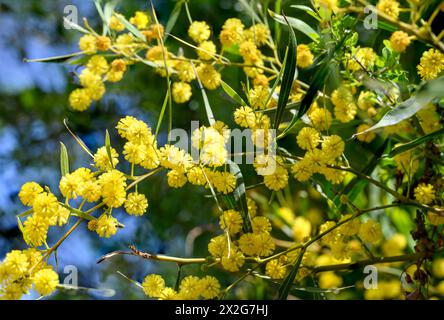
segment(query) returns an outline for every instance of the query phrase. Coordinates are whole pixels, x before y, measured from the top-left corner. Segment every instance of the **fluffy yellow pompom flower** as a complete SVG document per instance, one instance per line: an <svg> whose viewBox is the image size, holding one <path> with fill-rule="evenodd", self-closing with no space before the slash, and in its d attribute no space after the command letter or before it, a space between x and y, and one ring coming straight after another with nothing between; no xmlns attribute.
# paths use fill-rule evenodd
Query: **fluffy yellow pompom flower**
<svg viewBox="0 0 444 320"><path fill-rule="evenodd" d="M124 24L119 20L116 14L114 14L111 18L109 22L109 25L110 29L118 32L123 31L125 28Z"/></svg>
<svg viewBox="0 0 444 320"><path fill-rule="evenodd" d="M286 187L288 183L288 171L283 167L277 164L276 168L273 173L265 175L264 176L264 182L267 188L274 191L278 191Z"/></svg>
<svg viewBox="0 0 444 320"><path fill-rule="evenodd" d="M26 243L31 246L36 247L42 245L46 241L49 224L49 220L45 219L45 218L33 215L33 216L28 217L24 224L23 233L23 237Z"/></svg>
<svg viewBox="0 0 444 320"><path fill-rule="evenodd" d="M399 5L400 7L400 5L397 1L393 0L379 0L376 7L378 11L380 11L385 14L395 19L397 19L399 15L400 11Z"/></svg>
<svg viewBox="0 0 444 320"><path fill-rule="evenodd" d="M325 137L322 143L322 150L325 154L333 159L340 157L344 151L345 147L345 144L341 137L337 135L330 135L332 136Z"/></svg>
<svg viewBox="0 0 444 320"><path fill-rule="evenodd" d="M351 57L347 64L348 69L352 71L357 71L362 70L362 68L368 69L372 69L376 61L377 56L373 49L371 48L359 48L356 52L354 56L355 57Z"/></svg>
<svg viewBox="0 0 444 320"><path fill-rule="evenodd" d="M366 222L361 224L358 235L364 242L375 243L382 239L382 236L381 227L379 223L373 220L370 220Z"/></svg>
<svg viewBox="0 0 444 320"><path fill-rule="evenodd" d="M437 50L432 48L425 52L423 54L420 60L420 64L417 67L418 73L423 80L430 80L436 78L444 69L444 54L443 54Z"/></svg>
<svg viewBox="0 0 444 320"><path fill-rule="evenodd" d="M327 271L329 272L322 272L319 276L319 287L322 289L329 289L336 288L341 286L343 282L341 277L337 275L333 272L331 271Z"/></svg>
<svg viewBox="0 0 444 320"><path fill-rule="evenodd" d="M190 82L196 78L196 77L193 66L190 62L184 61L177 61L176 65L175 66L179 79L184 82Z"/></svg>
<svg viewBox="0 0 444 320"><path fill-rule="evenodd" d="M419 202L423 204L429 204L431 203L436 199L434 187L430 184L420 183L414 190L415 199Z"/></svg>
<svg viewBox="0 0 444 320"><path fill-rule="evenodd" d="M32 206L34 201L38 194L42 193L44 191L42 187L38 184L35 182L28 182L24 184L23 184L18 195L20 200L24 205L28 206Z"/></svg>
<svg viewBox="0 0 444 320"><path fill-rule="evenodd" d="M59 207L58 201L56 197L51 193L44 192L37 195L33 203L33 207L34 213L36 216L43 217L48 219L55 215L55 214Z"/></svg>
<svg viewBox="0 0 444 320"><path fill-rule="evenodd" d="M130 23L134 24L138 29L145 29L147 26L149 22L149 19L146 13L139 11L137 11L134 16L130 18Z"/></svg>
<svg viewBox="0 0 444 320"><path fill-rule="evenodd" d="M19 278L26 274L28 270L29 266L29 262L27 256L22 251L18 250L13 250L8 253L7 253L5 258L2 264L3 264L7 271L9 275L13 277L15 279Z"/></svg>
<svg viewBox="0 0 444 320"><path fill-rule="evenodd" d="M331 100L334 106L335 106L334 111L335 117L340 121L344 123L348 122L354 119L357 112L357 107L354 103L352 94L348 88L342 86L335 90L334 90L331 96Z"/></svg>
<svg viewBox="0 0 444 320"><path fill-rule="evenodd" d="M197 43L201 43L209 39L211 32L210 28L206 22L202 21L193 21L188 30L188 34L193 41Z"/></svg>
<svg viewBox="0 0 444 320"><path fill-rule="evenodd" d="M327 109L326 108L322 108L316 107L318 108L313 108L308 114L309 117L314 128L318 130L323 131L328 130L331 126L332 120L332 116L331 112Z"/></svg>
<svg viewBox="0 0 444 320"><path fill-rule="evenodd" d="M123 173L117 170L111 170L104 173L99 177L98 182L101 188L101 194L103 198L103 202L110 208L117 208L123 205L123 204L126 199L126 190L125 192L126 184L126 179Z"/></svg>
<svg viewBox="0 0 444 320"><path fill-rule="evenodd" d="M93 73L99 75L101 75L108 71L109 67L107 60L102 56L98 55L95 55L89 59L87 65L87 69L91 71Z"/></svg>
<svg viewBox="0 0 444 320"><path fill-rule="evenodd" d="M258 49L256 45L253 41L246 41L242 43L241 43L239 48L239 52L245 61L255 62L260 60L261 58L261 53Z"/></svg>
<svg viewBox="0 0 444 320"><path fill-rule="evenodd" d="M311 178L311 177L315 172L315 170L313 170L313 167L306 158L303 158L303 159L293 165L291 169L294 177L297 181L304 182Z"/></svg>
<svg viewBox="0 0 444 320"><path fill-rule="evenodd" d="M173 98L176 103L183 103L188 102L192 95L192 90L190 85L188 83L184 82L174 82L172 88L172 94Z"/></svg>
<svg viewBox="0 0 444 320"><path fill-rule="evenodd" d="M267 275L273 279L282 279L286 276L287 270L286 266L282 263L281 263L279 259L274 259L270 261L266 264L266 266L265 271Z"/></svg>
<svg viewBox="0 0 444 320"><path fill-rule="evenodd" d="M376 100L376 96L373 92L369 91L361 91L361 92L358 98L358 105L359 109L364 110L364 111L374 107Z"/></svg>
<svg viewBox="0 0 444 320"><path fill-rule="evenodd" d="M105 146L103 146L98 149L94 156L94 162L96 167L104 171L112 169L112 167L114 167L119 163L117 151L113 148L111 148L111 156L113 165L111 165L111 161L109 158L107 150Z"/></svg>
<svg viewBox="0 0 444 320"><path fill-rule="evenodd" d="M385 256L392 256L401 255L403 250L406 248L407 244L407 240L405 236L401 234L396 234L391 237L391 238L384 242L382 246L382 250Z"/></svg>
<svg viewBox="0 0 444 320"><path fill-rule="evenodd" d="M197 50L198 57L202 60L209 60L213 58L216 53L216 45L211 41L205 41L201 43L200 43Z"/></svg>
<svg viewBox="0 0 444 320"><path fill-rule="evenodd" d="M272 229L270 221L268 218L262 216L259 216L255 217L251 220L253 232L256 233L269 233Z"/></svg>
<svg viewBox="0 0 444 320"><path fill-rule="evenodd" d="M390 43L393 50L400 53L404 52L409 45L411 41L409 36L406 32L402 31L396 31L391 35L390 39Z"/></svg>
<svg viewBox="0 0 444 320"><path fill-rule="evenodd" d="M96 51L97 50L96 45L96 38L92 35L89 34L82 36L79 41L79 46L80 50L87 54L94 54Z"/></svg>
<svg viewBox="0 0 444 320"><path fill-rule="evenodd" d="M242 127L249 128L254 128L256 121L255 113L254 112L252 108L245 106L239 108L235 110L234 115L234 119L236 123L237 124Z"/></svg>
<svg viewBox="0 0 444 320"><path fill-rule="evenodd" d="M90 93L91 92L86 89L82 88L83 89L76 89L72 91L69 97L69 104L72 109L78 111L84 111L89 108L92 102L92 96L91 98Z"/></svg>
<svg viewBox="0 0 444 320"><path fill-rule="evenodd" d="M239 240L239 246L243 253L248 256L268 256L273 253L275 248L275 244L270 234L266 233L247 233L243 234Z"/></svg>
<svg viewBox="0 0 444 320"><path fill-rule="evenodd" d="M104 237L109 238L114 235L116 234L118 221L113 217L112 216L105 213L100 216L97 220L97 225L95 230L100 237Z"/></svg>
<svg viewBox="0 0 444 320"><path fill-rule="evenodd" d="M237 272L243 265L245 261L245 257L241 251L236 248L232 246L231 251L229 257L226 252L225 254L221 260L222 266L224 269L230 272Z"/></svg>
<svg viewBox="0 0 444 320"><path fill-rule="evenodd" d="M319 7L327 9L332 11L335 12L338 10L338 0L316 0L315 2L317 3Z"/></svg>
<svg viewBox="0 0 444 320"><path fill-rule="evenodd" d="M300 131L297 136L297 145L304 150L311 150L317 147L317 146L320 142L320 135L318 131L316 129L308 127L303 127Z"/></svg>
<svg viewBox="0 0 444 320"><path fill-rule="evenodd" d="M303 68L307 68L313 64L314 57L310 50L310 48L305 44L301 44L297 46L297 66L303 69Z"/></svg>
<svg viewBox="0 0 444 320"><path fill-rule="evenodd" d="M223 193L223 194L227 194L233 192L236 186L236 180L235 176L231 173L227 172L215 172L212 180L214 187L217 191Z"/></svg>
<svg viewBox="0 0 444 320"><path fill-rule="evenodd" d="M241 215L238 211L232 210L227 210L220 216L219 221L219 222L221 229L225 230L227 229L230 234L233 235L238 233L242 230L243 220Z"/></svg>
<svg viewBox="0 0 444 320"><path fill-rule="evenodd" d="M37 272L32 278L32 282L34 283L35 289L40 295L45 296L51 294L56 288L59 284L59 277L57 273L50 269L45 268Z"/></svg>
<svg viewBox="0 0 444 320"><path fill-rule="evenodd" d="M187 178L184 171L180 169L173 169L168 172L167 177L167 181L169 186L175 188L179 188L183 187L186 183L187 182Z"/></svg>
<svg viewBox="0 0 444 320"><path fill-rule="evenodd" d="M146 295L152 298L157 298L161 296L162 292L165 287L165 282L162 276L155 274L151 274L147 276L146 276L142 284L143 290Z"/></svg>
<svg viewBox="0 0 444 320"><path fill-rule="evenodd" d="M243 40L244 26L240 19L235 18L231 18L226 20L222 28L222 30L219 37L220 41L224 47L228 47L235 44L238 44Z"/></svg>
<svg viewBox="0 0 444 320"><path fill-rule="evenodd" d="M225 253L225 252L228 248L228 240L225 234L214 237L214 238L211 239L208 245L208 252L214 257L222 257Z"/></svg>
<svg viewBox="0 0 444 320"><path fill-rule="evenodd" d="M127 198L124 204L125 209L128 214L133 215L139 216L143 215L146 211L148 207L148 201L145 196L144 194L140 194L136 192L128 194Z"/></svg>
<svg viewBox="0 0 444 320"><path fill-rule="evenodd" d="M293 236L296 242L301 242L310 235L312 227L310 221L304 217L296 217L294 221L292 229L293 231Z"/></svg>
<svg viewBox="0 0 444 320"><path fill-rule="evenodd" d="M220 284L218 280L214 277L210 276L205 276L204 278L200 279L201 292L201 296L205 299L213 299L217 297L220 293Z"/></svg>
<svg viewBox="0 0 444 320"><path fill-rule="evenodd" d="M373 132L371 131L369 132L357 135L357 138L358 140L363 142L370 143L376 136L377 135ZM360 133L370 128L371 126L367 124L362 124L357 127L356 133Z"/></svg>
<svg viewBox="0 0 444 320"><path fill-rule="evenodd" d="M194 300L198 298L200 296L202 288L201 286L201 282L199 278L195 276L187 276L182 279L182 280L179 287L179 292L178 296L182 299L187 300Z"/></svg>
<svg viewBox="0 0 444 320"><path fill-rule="evenodd" d="M267 87L259 86L253 88L249 90L248 94L248 98L252 107L255 109L263 109L266 107L265 104L269 95L269 92Z"/></svg>
<svg viewBox="0 0 444 320"><path fill-rule="evenodd" d="M204 87L210 90L213 90L219 87L221 82L221 76L219 72L211 65L207 64L202 64L197 67L197 72L198 76Z"/></svg>
<svg viewBox="0 0 444 320"><path fill-rule="evenodd" d="M268 27L266 25L259 23L257 23L249 28L249 29L245 30L244 35L247 41L252 41L258 46L260 46L265 45L270 35L270 31Z"/></svg>

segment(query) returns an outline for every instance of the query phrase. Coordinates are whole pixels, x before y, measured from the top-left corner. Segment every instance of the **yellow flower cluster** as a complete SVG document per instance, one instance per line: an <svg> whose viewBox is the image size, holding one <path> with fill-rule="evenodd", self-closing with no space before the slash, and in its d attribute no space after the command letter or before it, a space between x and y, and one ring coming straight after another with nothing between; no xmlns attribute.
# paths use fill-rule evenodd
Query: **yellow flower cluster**
<svg viewBox="0 0 444 320"><path fill-rule="evenodd" d="M193 276L187 276L182 279L179 286L179 290L177 291L170 287L166 287L165 280L159 275L155 274L151 274L146 276L142 284L142 287L145 294L151 298L156 298L160 300L195 300L200 298L207 299L216 299L221 293L219 280L212 276L207 276L200 278Z"/></svg>
<svg viewBox="0 0 444 320"><path fill-rule="evenodd" d="M30 289L33 289L42 296L50 295L56 288L59 284L59 278L57 273L53 271L51 266L47 265L42 252L34 248L30 248L22 251L18 250L11 250L0 264L0 300L19 300L23 294L29 294Z"/></svg>

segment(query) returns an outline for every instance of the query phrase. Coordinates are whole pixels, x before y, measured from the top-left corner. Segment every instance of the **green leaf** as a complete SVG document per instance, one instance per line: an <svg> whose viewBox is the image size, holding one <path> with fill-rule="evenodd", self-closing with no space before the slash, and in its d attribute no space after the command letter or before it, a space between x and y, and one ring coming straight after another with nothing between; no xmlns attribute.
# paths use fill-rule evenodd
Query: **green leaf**
<svg viewBox="0 0 444 320"><path fill-rule="evenodd" d="M108 130L106 130L105 141L105 145L109 161L110 161L111 167L112 168L114 168L114 165L112 160L112 156L111 147L110 138Z"/></svg>
<svg viewBox="0 0 444 320"><path fill-rule="evenodd" d="M115 8L119 2L119 0L113 0L115 1L110 1L105 4L103 11L103 34L106 35L109 33L109 23L113 14Z"/></svg>
<svg viewBox="0 0 444 320"><path fill-rule="evenodd" d="M296 61L297 57L296 50L296 46L297 46L295 34L287 20L287 24L289 28L289 37L287 47L287 51L286 55L287 57L284 69L279 97L277 105L277 109L274 120L274 128L278 128L281 122L292 88L295 76L296 68ZM283 19L286 19L285 15Z"/></svg>
<svg viewBox="0 0 444 320"><path fill-rule="evenodd" d="M317 42L319 38L319 34L311 27L308 24L301 20L296 18L290 17L284 18L284 16L278 14L270 10L268 10L271 17L276 21L281 24L287 25L287 20L291 27L303 33L312 39L312 40Z"/></svg>
<svg viewBox="0 0 444 320"><path fill-rule="evenodd" d="M153 140L157 140L157 138L161 125L165 112L168 100L169 100L169 92L166 93L163 104L161 110L158 120L155 132L155 139Z"/></svg>
<svg viewBox="0 0 444 320"><path fill-rule="evenodd" d="M226 94L231 97L231 98L242 106L247 106L250 104L247 104L239 94L231 87L225 82L222 79L221 81L221 85Z"/></svg>
<svg viewBox="0 0 444 320"><path fill-rule="evenodd" d="M321 21L321 17L311 8L307 6L303 5L291 5L290 7L302 10L314 18L319 21Z"/></svg>
<svg viewBox="0 0 444 320"><path fill-rule="evenodd" d="M302 248L301 252L299 254L297 259L290 272L284 280L279 288L278 297L279 300L286 300L291 289L300 267L304 253L305 253L305 248Z"/></svg>
<svg viewBox="0 0 444 320"><path fill-rule="evenodd" d="M65 17L63 17L64 21L64 23L70 26L71 28L83 33L87 34L91 33L88 30L73 22Z"/></svg>
<svg viewBox="0 0 444 320"><path fill-rule="evenodd" d="M180 1L178 2L177 2L170 15L165 28L165 41L168 36L168 35L171 31L175 25L180 14L184 1Z"/></svg>
<svg viewBox="0 0 444 320"><path fill-rule="evenodd" d="M236 178L236 188L233 192L236 203L239 210L242 216L244 224L244 231L247 233L252 232L251 218L249 214L246 196L246 191L243 176L241 171L238 165L232 161L228 159L228 164L231 172Z"/></svg>
<svg viewBox="0 0 444 320"><path fill-rule="evenodd" d="M24 228L19 216L16 216L17 222L19 229L23 235L23 232Z"/></svg>
<svg viewBox="0 0 444 320"><path fill-rule="evenodd" d="M69 132L74 138L77 142L87 154L89 154L93 159L94 157L91 151L83 141L70 129L67 123L68 122L67 119L64 119L63 122L66 128Z"/></svg>
<svg viewBox="0 0 444 320"><path fill-rule="evenodd" d="M61 148L60 153L60 157L61 173L62 177L68 174L69 174L70 170L69 169L69 162L68 153L65 145L61 142L60 143Z"/></svg>
<svg viewBox="0 0 444 320"><path fill-rule="evenodd" d="M444 128L441 128L441 129L421 137L404 144L401 145L392 149L389 155L391 157L409 150L414 148L430 140L435 139L443 135L444 135Z"/></svg>
<svg viewBox="0 0 444 320"><path fill-rule="evenodd" d="M57 63L61 63L65 62L71 58L85 54L82 52L76 52L78 53L73 53L65 55L56 56L44 58L34 59L29 59L25 58L24 61L25 62L44 62Z"/></svg>
<svg viewBox="0 0 444 320"><path fill-rule="evenodd" d="M119 22L123 23L128 31L138 38L144 41L146 40L145 36L132 24L124 17L121 15L116 15L116 17L121 21Z"/></svg>
<svg viewBox="0 0 444 320"><path fill-rule="evenodd" d="M441 89L444 87L444 77L443 77L429 81L418 89L416 95L406 100L393 109L389 111L382 117L380 121L370 128L359 133L354 134L351 138L355 138L358 135L362 134L381 128L394 125L413 116L419 111L428 105L435 98L444 98L444 90Z"/></svg>

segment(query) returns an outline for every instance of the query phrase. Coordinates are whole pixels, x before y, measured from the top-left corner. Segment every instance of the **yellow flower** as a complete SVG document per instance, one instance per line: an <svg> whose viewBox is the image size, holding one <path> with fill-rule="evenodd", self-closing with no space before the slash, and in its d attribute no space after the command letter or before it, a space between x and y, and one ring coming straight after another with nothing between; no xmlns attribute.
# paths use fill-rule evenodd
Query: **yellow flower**
<svg viewBox="0 0 444 320"><path fill-rule="evenodd" d="M219 221L220 226L222 230L228 230L228 232L232 235L239 233L242 229L243 221L241 214L237 211L233 210L227 210L220 216Z"/></svg>
<svg viewBox="0 0 444 320"><path fill-rule="evenodd" d="M97 36L96 39L96 48L101 51L106 51L111 47L112 43L110 38L106 36Z"/></svg>
<svg viewBox="0 0 444 320"><path fill-rule="evenodd" d="M377 56L375 52L374 52L372 48L359 48L354 55L355 56L350 57L349 61L347 62L347 66L349 70L353 71L357 71L362 70L362 68L368 69L372 69L376 61Z"/></svg>
<svg viewBox="0 0 444 320"><path fill-rule="evenodd" d="M213 58L216 53L216 45L211 41L205 41L201 43L200 43L197 50L198 57L203 60L209 60Z"/></svg>
<svg viewBox="0 0 444 320"><path fill-rule="evenodd" d="M58 201L56 197L51 193L44 192L37 195L33 203L33 207L34 213L37 216L42 217L48 219L52 217L55 214L59 207Z"/></svg>
<svg viewBox="0 0 444 320"><path fill-rule="evenodd" d="M107 150L105 146L103 146L98 149L94 156L94 162L96 167L103 171L109 170L116 166L119 162L118 157L118 155L115 149L111 147L111 156L113 165L111 167L111 161L109 158Z"/></svg>
<svg viewBox="0 0 444 320"><path fill-rule="evenodd" d="M129 22L133 24L139 29L145 29L147 26L149 22L149 19L146 13L139 11L137 11L134 16L130 18Z"/></svg>
<svg viewBox="0 0 444 320"><path fill-rule="evenodd" d="M186 183L187 182L187 178L184 171L180 169L173 169L168 172L167 177L168 185L171 187L175 188L179 188L183 187Z"/></svg>
<svg viewBox="0 0 444 320"><path fill-rule="evenodd" d="M126 184L126 179L123 173L117 170L111 170L104 173L99 177L98 182L101 188L101 194L103 198L103 202L110 208L117 208L123 205L123 204L126 199L126 190L125 192Z"/></svg>
<svg viewBox="0 0 444 320"><path fill-rule="evenodd" d="M186 61L177 61L175 67L177 71L177 74L180 80L184 82L190 82L196 78L196 75L193 66L190 62Z"/></svg>
<svg viewBox="0 0 444 320"><path fill-rule="evenodd" d="M102 84L102 80L99 74L97 74L93 72L87 68L85 68L81 73L79 77L80 83L83 87L88 88L94 88L98 87Z"/></svg>
<svg viewBox="0 0 444 320"><path fill-rule="evenodd" d="M240 20L236 18L231 18L226 20L222 28L222 30L219 37L220 41L224 47L228 47L235 44L239 44L242 41L243 37L244 30L244 26Z"/></svg>
<svg viewBox="0 0 444 320"><path fill-rule="evenodd" d="M32 206L34 201L38 194L42 193L43 189L40 185L35 182L28 182L24 184L23 184L18 195L20 200L24 205L28 206Z"/></svg>
<svg viewBox="0 0 444 320"><path fill-rule="evenodd" d="M297 181L304 182L311 178L311 177L315 172L313 169L313 167L306 158L303 158L303 159L294 164L291 169L294 177Z"/></svg>
<svg viewBox="0 0 444 320"><path fill-rule="evenodd" d="M423 204L429 204L431 203L436 199L434 187L430 184L420 183L414 190L415 199L419 202Z"/></svg>
<svg viewBox="0 0 444 320"><path fill-rule="evenodd" d="M35 289L40 295L45 296L51 294L56 288L59 284L59 277L57 273L50 269L45 268L39 271L33 276L32 281L34 283Z"/></svg>
<svg viewBox="0 0 444 320"><path fill-rule="evenodd" d="M242 56L244 60L252 62L255 61L259 61L261 58L261 53L253 41L246 41L242 43L241 44L239 50L240 55Z"/></svg>
<svg viewBox="0 0 444 320"><path fill-rule="evenodd" d="M190 183L194 185L203 186L207 183L205 176L202 171L203 169L197 166L192 168L187 172L187 178Z"/></svg>
<svg viewBox="0 0 444 320"><path fill-rule="evenodd" d="M256 216L257 212L257 205L255 201L249 197L247 197L247 202L248 212L251 218L254 218Z"/></svg>
<svg viewBox="0 0 444 320"><path fill-rule="evenodd" d="M28 270L29 266L29 262L27 256L22 251L18 250L13 250L8 253L7 253L5 258L3 262L3 264L7 271L9 275L13 277L15 279L17 279L25 275Z"/></svg>
<svg viewBox="0 0 444 320"><path fill-rule="evenodd" d="M267 188L274 191L278 191L286 187L288 183L288 171L283 167L279 165L277 165L275 170L272 174L264 175L264 182Z"/></svg>
<svg viewBox="0 0 444 320"><path fill-rule="evenodd" d="M363 142L370 143L376 136L376 135L373 131L361 134L360 133L357 137L358 140ZM370 128L371 126L367 124L362 124L358 126L356 132L359 133L364 131Z"/></svg>
<svg viewBox="0 0 444 320"><path fill-rule="evenodd" d="M287 270L286 266L281 263L279 259L273 259L266 264L266 268L265 271L268 276L273 279L282 279L286 276Z"/></svg>
<svg viewBox="0 0 444 320"><path fill-rule="evenodd" d="M271 224L268 218L260 216L259 216L252 218L251 222L252 224L253 233L269 233L272 229ZM250 215L251 217L251 213L249 211Z"/></svg>
<svg viewBox="0 0 444 320"><path fill-rule="evenodd" d="M108 71L109 67L107 60L102 56L98 55L95 55L88 60L87 66L87 70L89 70L94 74L101 75Z"/></svg>
<svg viewBox="0 0 444 320"><path fill-rule="evenodd" d="M214 257L222 257L225 253L228 248L228 240L225 234L214 237L214 238L211 239L208 245L208 250L210 254Z"/></svg>
<svg viewBox="0 0 444 320"><path fill-rule="evenodd" d="M303 127L299 132L297 136L297 143L301 149L306 150L311 150L317 147L317 146L320 142L320 135L318 131L316 129L308 127Z"/></svg>
<svg viewBox="0 0 444 320"><path fill-rule="evenodd" d="M314 57L310 50L308 46L304 44L301 44L297 46L297 66L303 69L308 67L313 64Z"/></svg>
<svg viewBox="0 0 444 320"><path fill-rule="evenodd" d="M275 248L275 244L273 238L267 233L246 233L241 236L239 240L239 246L242 251L245 255L252 256L268 256L272 254Z"/></svg>
<svg viewBox="0 0 444 320"><path fill-rule="evenodd" d="M76 90L72 91L69 97L69 104L71 108L77 111L84 111L89 108L92 102L92 99L90 95L90 91L86 89L74 89Z"/></svg>
<svg viewBox="0 0 444 320"><path fill-rule="evenodd" d="M125 28L124 24L118 19L116 14L114 14L111 18L109 24L110 29L118 32L123 31Z"/></svg>
<svg viewBox="0 0 444 320"><path fill-rule="evenodd" d="M376 7L377 7L378 11L380 11L385 14L391 17L392 18L397 19L399 15L400 9L399 7L400 5L397 1L393 0L379 0Z"/></svg>
<svg viewBox="0 0 444 320"><path fill-rule="evenodd" d="M369 220L366 222L361 224L358 235L364 242L375 243L382 239L382 236L381 227L379 223L373 220Z"/></svg>
<svg viewBox="0 0 444 320"><path fill-rule="evenodd" d="M212 180L214 188L219 192L226 194L233 192L236 186L236 180L235 176L231 173L227 172L216 172L213 176L213 180Z"/></svg>
<svg viewBox="0 0 444 320"><path fill-rule="evenodd" d="M361 91L361 92L358 98L358 105L359 109L363 110L367 110L374 107L375 101L376 101L376 97L374 93L370 91Z"/></svg>
<svg viewBox="0 0 444 320"><path fill-rule="evenodd" d="M396 31L391 35L390 39L390 43L393 50L400 53L404 52L409 45L411 40L409 36L406 32L402 31Z"/></svg>
<svg viewBox="0 0 444 320"><path fill-rule="evenodd" d="M100 237L103 237L110 238L110 236L115 235L117 231L117 226L118 220L113 217L112 216L105 213L100 216L97 220L97 225L95 230Z"/></svg>
<svg viewBox="0 0 444 320"><path fill-rule="evenodd" d="M96 45L96 38L92 35L89 34L82 36L79 41L79 46L80 50L87 54L94 54L96 51L97 50Z"/></svg>
<svg viewBox="0 0 444 320"><path fill-rule="evenodd" d="M265 25L260 23L258 23L245 30L244 33L245 39L249 41L253 41L257 46L261 46L265 44L270 36L270 32L269 28Z"/></svg>
<svg viewBox="0 0 444 320"><path fill-rule="evenodd" d="M434 260L432 264L432 272L435 277L440 278L444 278L444 258L438 258Z"/></svg>
<svg viewBox="0 0 444 320"><path fill-rule="evenodd" d="M125 209L128 214L133 215L139 216L143 215L146 211L148 207L148 202L144 194L140 194L136 192L128 194L127 199L124 204Z"/></svg>
<svg viewBox="0 0 444 320"><path fill-rule="evenodd" d="M261 86L257 86L259 87L253 87L255 88L249 90L248 95L249 100L251 105L254 109L263 109L266 107L265 104L267 100L269 95L268 89L269 88Z"/></svg>
<svg viewBox="0 0 444 320"><path fill-rule="evenodd" d="M324 108L322 108L316 107L318 108L313 108L308 114L309 117L311 121L311 123L315 129L322 131L328 130L330 128L332 121L332 117L331 113L328 109Z"/></svg>
<svg viewBox="0 0 444 320"><path fill-rule="evenodd" d="M295 218L292 229L293 231L293 236L296 242L301 242L305 239L310 236L312 227L310 221L304 217L299 216Z"/></svg>
<svg viewBox="0 0 444 320"><path fill-rule="evenodd" d="M165 288L165 282L162 276L155 274L149 274L151 275L146 276L142 284L143 290L146 295L152 298L157 298L161 296L162 292Z"/></svg>
<svg viewBox="0 0 444 320"><path fill-rule="evenodd" d="M167 287L163 289L160 296L159 295L159 300L175 300L177 297L177 292L173 289L169 287Z"/></svg>
<svg viewBox="0 0 444 320"><path fill-rule="evenodd" d="M190 99L192 95L192 91L191 87L188 83L184 82L174 82L172 88L172 94L173 98L176 103L184 103L190 100Z"/></svg>
<svg viewBox="0 0 444 320"><path fill-rule="evenodd" d="M417 67L418 73L423 80L430 80L436 78L444 69L444 54L443 54L437 50L432 48L425 52L423 54L420 60L420 64Z"/></svg>
<svg viewBox="0 0 444 320"><path fill-rule="evenodd" d="M202 83L204 87L210 90L213 90L219 87L221 82L221 76L219 72L211 65L207 64L200 64L197 68L197 72L199 79Z"/></svg>
<svg viewBox="0 0 444 320"><path fill-rule="evenodd" d="M230 272L237 272L243 265L245 261L245 257L242 252L233 246L232 245L230 254L228 257L228 252L226 252L221 261L222 265L222 267L226 270Z"/></svg>
<svg viewBox="0 0 444 320"><path fill-rule="evenodd" d="M180 284L179 289L179 295L181 299L188 300L194 300L198 298L201 293L202 288L201 284L201 280L198 277L194 276L188 276L183 278Z"/></svg>
<svg viewBox="0 0 444 320"><path fill-rule="evenodd" d="M332 11L335 12L338 10L338 0L316 0L316 3L321 7Z"/></svg>
<svg viewBox="0 0 444 320"><path fill-rule="evenodd" d="M205 21L193 21L188 30L188 34L192 40L196 42L197 43L201 43L209 39L211 32L210 28Z"/></svg>
<svg viewBox="0 0 444 320"><path fill-rule="evenodd" d="M335 116L338 120L345 123L350 121L354 119L357 112L357 107L353 102L353 98L352 94L348 88L342 86L335 90L334 90L331 96L331 100L334 106L335 106L334 110Z"/></svg>
<svg viewBox="0 0 444 320"><path fill-rule="evenodd" d="M391 237L391 238L384 242L382 246L382 250L384 254L384 256L392 256L401 255L403 250L406 248L407 244L407 240L405 236L401 234L396 234Z"/></svg>
<svg viewBox="0 0 444 320"><path fill-rule="evenodd" d="M37 247L43 244L46 240L48 230L49 226L49 221L41 217L33 215L33 216L28 217L24 224L23 233L23 237L26 243L31 246Z"/></svg>
<svg viewBox="0 0 444 320"><path fill-rule="evenodd" d="M337 275L333 272L331 271L327 271L329 272L322 272L319 276L319 287L322 289L328 289L337 288L341 286L343 282L341 277Z"/></svg>
<svg viewBox="0 0 444 320"><path fill-rule="evenodd" d="M205 276L204 278L200 279L201 292L201 296L205 299L213 299L217 297L219 295L220 291L220 284L218 280L214 277L210 276Z"/></svg>

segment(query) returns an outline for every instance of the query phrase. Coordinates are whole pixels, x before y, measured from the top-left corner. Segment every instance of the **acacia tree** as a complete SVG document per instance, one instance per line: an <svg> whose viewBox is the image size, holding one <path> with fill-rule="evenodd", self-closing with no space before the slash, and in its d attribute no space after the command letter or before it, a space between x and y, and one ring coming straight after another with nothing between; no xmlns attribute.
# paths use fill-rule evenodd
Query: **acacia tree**
<svg viewBox="0 0 444 320"><path fill-rule="evenodd" d="M32 181L23 185L18 197L29 209L18 216L18 224L29 249L9 251L0 267L0 293L2 298L17 299L33 288L42 296L51 294L61 283L50 261L65 240L79 228L87 228L101 237L109 238L124 227L118 220L121 214L140 216L149 211L148 197L137 188L155 175L166 174L170 188L181 188L187 183L206 190L219 212L218 229L208 243L208 255L199 257L178 257L140 251L132 245L129 251L113 251L99 260L111 259L118 254L129 254L145 259L177 264L179 271L175 283L167 283L161 274L149 274L139 286L152 299L223 299L233 288L259 279L276 288L275 296L284 300L290 295L336 293L353 285L368 299L426 298L444 296L444 259L442 255L442 234L444 221L442 139L444 68L444 30L436 31L434 22L444 7L440 1L398 3L394 0L379 0L375 7L363 0L343 3L321 0L311 2L309 6L293 5L288 9L316 22L316 28L301 19L281 13L279 0L272 9L267 1L240 1L248 17L243 20L234 17L226 20L221 30L216 30L206 21L194 21L186 0L180 0L176 5L165 27L158 22L155 9L125 14L116 11L115 3L95 2L104 27L99 31L92 29L85 18L83 25L65 21L82 34L79 43L80 52L60 57L40 59L29 62L67 60L79 66L78 87L68 97L72 110L83 112L106 94L106 86L125 80L125 74L136 64L144 65L166 81L167 87L155 129L130 115L120 119L115 128L125 143L120 153L112 145L107 130L104 145L94 152L67 126L73 137L91 158L93 165L74 169L69 167L68 150L61 144L61 174L58 192ZM205 124L191 131L191 148L173 142L174 118L185 112L175 105L187 103L193 94L201 95ZM208 90L222 91L231 99L232 121L227 124L215 118ZM381 274L377 288L362 288L362 279L349 278L343 271L360 269L373 264ZM364 45L362 27L371 28L364 32L382 32L388 38L372 48ZM189 22L187 39L176 37L173 32L179 14L186 14ZM416 46L423 49L413 70L402 57ZM58 227L68 229L59 240L51 244L46 242L48 229ZM224 82L235 67L243 70L244 78L241 84ZM184 275L181 267L192 264L202 265L202 275ZM234 274L231 283L221 284L214 274L215 269ZM168 143L160 147L157 139L163 124L170 134ZM248 137L240 150L232 150L230 141ZM252 168L255 174L249 185L243 174ZM322 202L325 213L313 210L315 202ZM399 222L400 217L411 222L411 229ZM182 47L175 52L170 42ZM293 190L303 191L301 198Z"/></svg>

